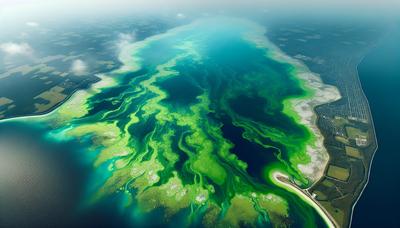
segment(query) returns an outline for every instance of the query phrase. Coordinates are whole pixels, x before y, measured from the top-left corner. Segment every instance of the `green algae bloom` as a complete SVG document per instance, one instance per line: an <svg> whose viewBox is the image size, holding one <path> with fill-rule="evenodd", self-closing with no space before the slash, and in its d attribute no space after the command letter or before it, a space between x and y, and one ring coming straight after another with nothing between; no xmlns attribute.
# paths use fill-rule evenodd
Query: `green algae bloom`
<svg viewBox="0 0 400 228"><path fill-rule="evenodd" d="M235 227L244 226L290 226L294 224L313 226L318 216L311 207L294 194L278 186L268 178L268 170L277 170L287 175L301 187L306 187L316 180L301 170L299 165L307 166L312 161L306 149L315 146L316 134L303 122L291 102L310 99L316 94L298 75L303 69L297 65L266 40L265 31L261 26L247 20L227 18L200 19L199 20L123 48L120 59L124 65L120 69L103 76L103 80L87 91L81 91L58 109L39 121L52 127L47 136L56 140L79 140L85 147L85 153L94 156L93 167L98 174L88 200L88 204L94 204L111 195L120 195L124 210L131 211L133 219L148 214L155 216L164 223L173 223L176 219L186 226Z"/></svg>

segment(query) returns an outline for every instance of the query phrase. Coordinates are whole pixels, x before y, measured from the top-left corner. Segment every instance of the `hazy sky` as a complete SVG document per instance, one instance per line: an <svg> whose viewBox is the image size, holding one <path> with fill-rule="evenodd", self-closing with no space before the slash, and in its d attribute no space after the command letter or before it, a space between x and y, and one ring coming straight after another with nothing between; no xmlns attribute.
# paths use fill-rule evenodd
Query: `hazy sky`
<svg viewBox="0 0 400 228"><path fill-rule="evenodd" d="M69 15L76 15L80 14L87 15L96 15L116 12L131 11L146 13L155 13L195 11L225 10L228 11L232 9L243 9L266 10L283 9L292 12L308 10L311 12L324 11L329 12L334 11L338 12L343 11L358 13L370 12L375 13L381 13L385 11L396 13L400 12L400 0L0 0L0 19L9 18L19 19L33 17L39 17Z"/></svg>
<svg viewBox="0 0 400 228"><path fill-rule="evenodd" d="M60 8L65 7L78 9L99 8L108 8L133 7L145 9L168 8L196 8L219 7L232 7L253 6L274 7L278 6L293 7L303 6L310 7L320 7L324 8L333 7L340 7L381 8L387 8L400 7L400 0L0 0L0 8L8 8L18 6L29 5L31 7Z"/></svg>

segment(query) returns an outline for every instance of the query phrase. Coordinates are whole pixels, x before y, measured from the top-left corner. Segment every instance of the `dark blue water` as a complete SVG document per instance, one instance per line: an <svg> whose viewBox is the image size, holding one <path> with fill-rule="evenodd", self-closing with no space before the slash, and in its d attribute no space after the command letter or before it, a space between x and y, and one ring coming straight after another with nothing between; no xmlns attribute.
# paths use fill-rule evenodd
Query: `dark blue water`
<svg viewBox="0 0 400 228"><path fill-rule="evenodd" d="M128 221L121 214L116 204L117 198L110 197L94 207L81 209L81 202L84 196L84 189L92 171L89 165L81 159L83 151L79 150L79 144L72 142L52 142L46 138L46 129L41 126L9 122L0 124L0 208L0 227L116 227L128 227Z"/></svg>
<svg viewBox="0 0 400 228"><path fill-rule="evenodd" d="M400 199L399 195L400 179L400 105L400 25L398 25L366 56L359 66L359 73L364 91L369 101L372 114L374 120L378 143L379 147L375 155L370 176L369 183L355 208L353 219L353 227L400 227L399 211Z"/></svg>

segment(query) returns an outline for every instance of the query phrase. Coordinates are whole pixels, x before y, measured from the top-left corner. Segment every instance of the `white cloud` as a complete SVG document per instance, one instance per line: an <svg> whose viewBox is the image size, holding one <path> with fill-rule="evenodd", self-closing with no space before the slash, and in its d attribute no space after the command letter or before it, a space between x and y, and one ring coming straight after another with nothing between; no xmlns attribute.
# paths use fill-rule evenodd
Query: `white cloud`
<svg viewBox="0 0 400 228"><path fill-rule="evenodd" d="M28 56L32 55L33 51L29 44L25 43L17 43L11 42L8 42L0 44L0 49L7 54L12 55L23 55Z"/></svg>
<svg viewBox="0 0 400 228"><path fill-rule="evenodd" d="M71 67L70 71L74 74L80 76L86 74L87 72L88 67L87 64L83 61L79 59L75 60L74 60L71 66Z"/></svg>
<svg viewBox="0 0 400 228"><path fill-rule="evenodd" d="M118 36L117 46L121 49L122 48L127 45L136 41L136 36L134 32L130 33L120 33Z"/></svg>
<svg viewBox="0 0 400 228"><path fill-rule="evenodd" d="M39 23L31 21L30 22L26 22L26 25L32 27L38 27L39 25Z"/></svg>
<svg viewBox="0 0 400 228"><path fill-rule="evenodd" d="M132 42L136 39L136 37L135 33L120 33L119 35L119 39L123 41L127 41Z"/></svg>

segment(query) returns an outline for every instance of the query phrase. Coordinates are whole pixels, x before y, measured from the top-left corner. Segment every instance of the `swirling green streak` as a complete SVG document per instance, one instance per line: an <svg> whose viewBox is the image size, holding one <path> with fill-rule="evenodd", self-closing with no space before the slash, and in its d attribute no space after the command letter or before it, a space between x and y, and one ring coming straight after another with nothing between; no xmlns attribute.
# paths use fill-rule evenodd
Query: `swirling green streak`
<svg viewBox="0 0 400 228"><path fill-rule="evenodd" d="M253 144L261 146L266 154L276 150L276 157L262 166L267 167L278 164L277 169L290 175L300 183L307 185L309 180L297 168L297 164L307 164L309 160L305 146L313 144L314 137L309 129L299 123L299 118L290 105L290 99L310 99L313 91L296 78L296 68L290 64L274 58L272 49L261 47L246 36L259 27L251 22L238 19L219 18L201 20L135 44L123 51L122 60L126 66L110 74L115 80L114 84L99 86L81 97L79 102L73 99L47 118L55 129L48 135L60 139L73 138L82 139L91 138L91 144L87 151L99 151L93 166L108 174L106 180L99 183L100 188L91 195L90 202L94 203L108 195L121 191L128 197L123 203L127 207L135 206L145 213L159 207L164 208L167 216L172 216L179 211L190 208L189 222L200 219L205 226L223 225L236 226L242 223L253 225L269 223L278 224L285 223L285 218L297 213L308 213L303 221L312 224L313 215L309 210L301 211L287 209L305 207L301 200L288 195L267 178L263 180L261 170L258 177L249 175L248 170L254 165L241 159L242 154L233 154L237 142L231 140L222 129L229 121L235 128L244 130L241 137ZM246 102L241 101L255 102L248 107L255 110L247 113ZM71 102L78 102L79 107L71 106ZM255 36L262 37L262 33L255 32ZM132 77L132 71L138 74Z"/></svg>

